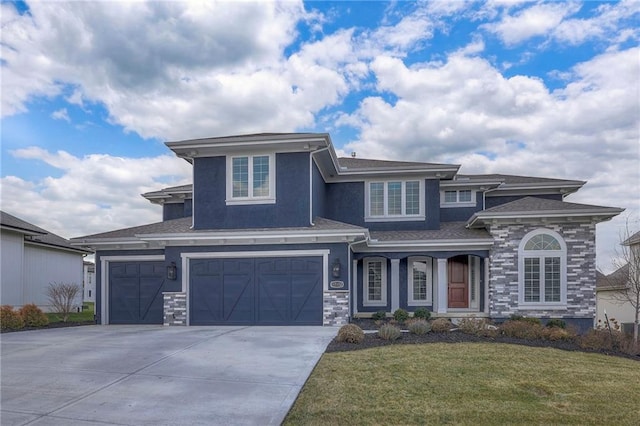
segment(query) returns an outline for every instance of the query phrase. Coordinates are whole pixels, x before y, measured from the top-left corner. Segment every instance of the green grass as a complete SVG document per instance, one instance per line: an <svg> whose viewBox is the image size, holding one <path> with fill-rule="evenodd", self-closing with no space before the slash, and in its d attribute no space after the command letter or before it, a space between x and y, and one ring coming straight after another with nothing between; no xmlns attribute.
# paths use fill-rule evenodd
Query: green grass
<svg viewBox="0 0 640 426"><path fill-rule="evenodd" d="M67 322L94 322L94 302L84 302L85 307L82 312L76 312L70 313L69 318ZM62 322L62 315L57 313L46 313L50 323Z"/></svg>
<svg viewBox="0 0 640 426"><path fill-rule="evenodd" d="M471 343L441 344L397 345L357 351L324 354L285 420L285 425L400 424L595 424L636 425L640 416L640 362L633 360L590 353L560 351L555 349L491 343Z"/></svg>

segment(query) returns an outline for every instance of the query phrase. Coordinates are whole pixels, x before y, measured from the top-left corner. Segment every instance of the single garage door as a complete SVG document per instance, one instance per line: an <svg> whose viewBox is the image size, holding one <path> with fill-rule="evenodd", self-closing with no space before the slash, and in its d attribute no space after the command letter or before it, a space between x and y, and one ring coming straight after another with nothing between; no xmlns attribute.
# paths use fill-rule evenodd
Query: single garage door
<svg viewBox="0 0 640 426"><path fill-rule="evenodd" d="M163 297L162 293L166 272L165 264L161 261L147 262L109 262L109 324L163 324Z"/></svg>
<svg viewBox="0 0 640 426"><path fill-rule="evenodd" d="M322 293L323 261L322 257L292 257L288 258L195 259L190 259L190 324L195 325L322 325Z"/></svg>

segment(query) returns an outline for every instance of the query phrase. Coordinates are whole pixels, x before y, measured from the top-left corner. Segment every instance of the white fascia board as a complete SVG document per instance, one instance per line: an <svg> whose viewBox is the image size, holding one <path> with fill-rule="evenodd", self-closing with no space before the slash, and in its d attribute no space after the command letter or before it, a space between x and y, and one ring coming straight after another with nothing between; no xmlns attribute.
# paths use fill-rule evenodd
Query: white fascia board
<svg viewBox="0 0 640 426"><path fill-rule="evenodd" d="M471 188L476 189L476 188L492 189L499 187L503 183L500 181L466 181L450 180L444 181L440 180L440 188L451 188L449 187L458 188Z"/></svg>
<svg viewBox="0 0 640 426"><path fill-rule="evenodd" d="M263 150L267 150L278 153L283 152L313 151L320 147L325 147L330 143L327 136L323 135L316 136L289 138L253 138L229 140L208 140L173 142L166 143L166 145L180 157L185 158L192 158L212 156L225 156L230 152L253 152L257 149Z"/></svg>
<svg viewBox="0 0 640 426"><path fill-rule="evenodd" d="M494 239L484 239L482 240L445 240L423 241L419 242L413 241L393 241L381 242L373 240L369 240L366 247L357 247L356 252L372 252L389 251L400 252L420 250L423 251L449 251L472 250L482 250L491 249L494 243Z"/></svg>
<svg viewBox="0 0 640 426"><path fill-rule="evenodd" d="M45 248L50 249L69 252L77 254L87 254L94 253L90 250L88 250L78 247L79 248L68 247L64 247L37 241L28 240L24 240L24 244L27 245L37 246ZM82 247L87 247L86 245L82 245Z"/></svg>

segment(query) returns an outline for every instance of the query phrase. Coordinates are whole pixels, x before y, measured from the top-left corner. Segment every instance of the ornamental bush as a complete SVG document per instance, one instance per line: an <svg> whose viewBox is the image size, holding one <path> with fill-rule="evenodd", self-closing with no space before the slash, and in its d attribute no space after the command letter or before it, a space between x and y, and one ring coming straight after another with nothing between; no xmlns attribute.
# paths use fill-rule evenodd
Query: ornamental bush
<svg viewBox="0 0 640 426"><path fill-rule="evenodd" d="M431 312L428 309L421 307L414 310L413 317L415 318L427 320L429 320L431 316Z"/></svg>
<svg viewBox="0 0 640 426"><path fill-rule="evenodd" d="M378 311L373 314L372 315L372 319L375 321L380 321L386 319L386 312L382 310L380 311Z"/></svg>
<svg viewBox="0 0 640 426"><path fill-rule="evenodd" d="M341 327L338 332L337 339L338 342L343 342L359 344L364 340L364 333L362 329L358 326L354 324L346 324Z"/></svg>
<svg viewBox="0 0 640 426"><path fill-rule="evenodd" d="M477 336L491 337L495 337L497 334L497 327L493 326L487 319L483 318L467 317L469 318L464 318L459 321L458 326L459 330L464 333Z"/></svg>
<svg viewBox="0 0 640 426"><path fill-rule="evenodd" d="M24 328L24 321L22 317L18 311L14 311L13 307L9 305L4 305L0 307L0 328L3 330L16 330Z"/></svg>
<svg viewBox="0 0 640 426"><path fill-rule="evenodd" d="M407 311L401 308L394 311L393 316L396 321L400 323L404 323L409 317L409 315Z"/></svg>
<svg viewBox="0 0 640 426"><path fill-rule="evenodd" d="M41 327L47 325L49 321L48 317L43 313L41 309L34 304L28 304L23 306L20 310L20 314L24 321L25 327Z"/></svg>
<svg viewBox="0 0 640 426"><path fill-rule="evenodd" d="M383 324L378 331L378 336L385 340L396 340L400 337L402 333L400 329L396 326L391 324Z"/></svg>
<svg viewBox="0 0 640 426"><path fill-rule="evenodd" d="M546 324L546 327L551 328L553 328L552 327L565 329L566 327L566 322L560 319L549 319Z"/></svg>
<svg viewBox="0 0 640 426"><path fill-rule="evenodd" d="M499 326L501 334L510 337L530 340L539 339L543 337L544 328L541 324L530 321L520 320L508 320Z"/></svg>
<svg viewBox="0 0 640 426"><path fill-rule="evenodd" d="M408 329L410 333L418 335L423 335L428 333L431 329L431 324L427 321L423 319L413 319L408 322Z"/></svg>
<svg viewBox="0 0 640 426"><path fill-rule="evenodd" d="M452 324L448 319L444 318L438 318L433 321L432 320L431 328L433 332L441 333L450 331Z"/></svg>

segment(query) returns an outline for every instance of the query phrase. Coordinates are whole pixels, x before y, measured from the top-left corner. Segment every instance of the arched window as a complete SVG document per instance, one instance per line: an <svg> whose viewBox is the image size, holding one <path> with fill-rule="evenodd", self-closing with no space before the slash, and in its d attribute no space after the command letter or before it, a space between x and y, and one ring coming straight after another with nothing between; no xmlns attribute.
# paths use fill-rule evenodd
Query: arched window
<svg viewBox="0 0 640 426"><path fill-rule="evenodd" d="M550 305L562 306L566 304L566 245L562 237L554 231L546 229L538 229L528 233L522 240L519 246L519 305L541 306L546 308Z"/></svg>

